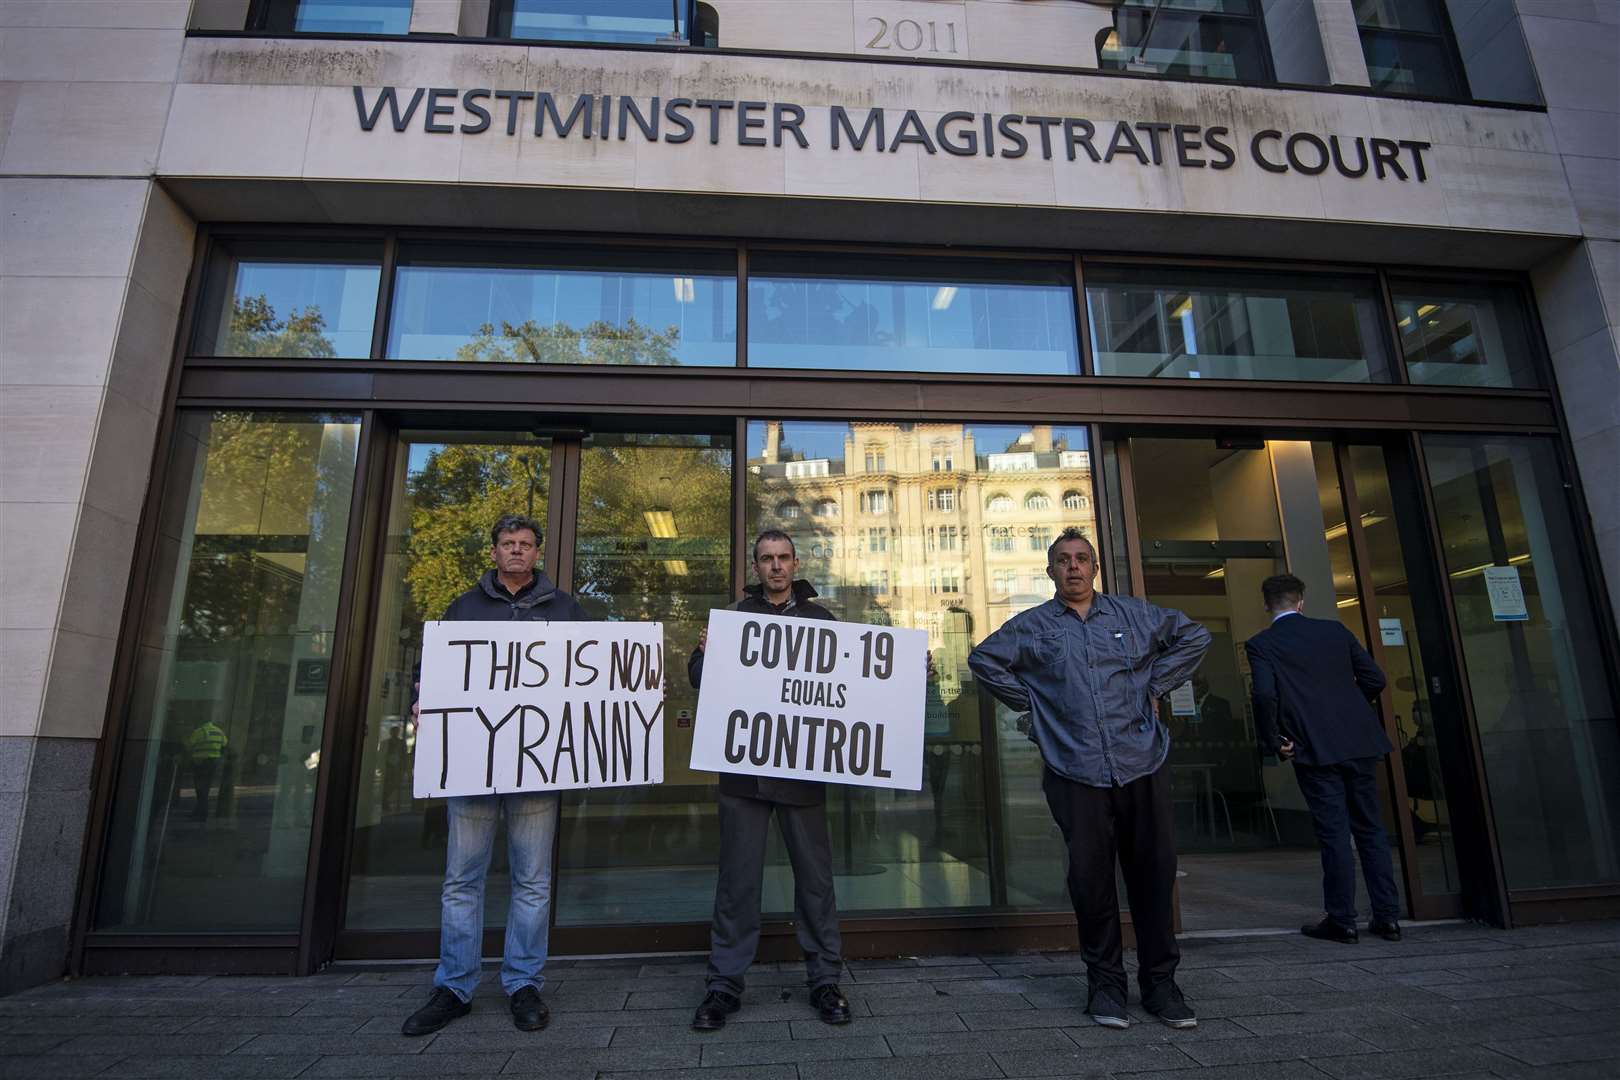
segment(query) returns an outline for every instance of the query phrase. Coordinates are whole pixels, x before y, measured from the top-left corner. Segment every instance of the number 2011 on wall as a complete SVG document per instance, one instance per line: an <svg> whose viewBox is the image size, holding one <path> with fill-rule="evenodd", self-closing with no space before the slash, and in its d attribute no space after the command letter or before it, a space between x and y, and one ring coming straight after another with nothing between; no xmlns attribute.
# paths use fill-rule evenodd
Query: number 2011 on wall
<svg viewBox="0 0 1620 1080"><path fill-rule="evenodd" d="M867 19L869 29L875 28L875 32L866 45L867 49L886 50L891 48L908 52L957 53L957 31L953 22L938 23L934 19L923 22L907 18L891 22L876 16Z"/></svg>

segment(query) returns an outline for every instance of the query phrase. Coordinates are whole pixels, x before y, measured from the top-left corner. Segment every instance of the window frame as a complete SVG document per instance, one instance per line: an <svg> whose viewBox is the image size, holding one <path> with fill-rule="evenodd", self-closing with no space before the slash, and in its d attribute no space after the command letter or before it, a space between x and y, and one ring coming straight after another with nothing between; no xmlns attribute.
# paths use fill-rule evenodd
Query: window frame
<svg viewBox="0 0 1620 1080"><path fill-rule="evenodd" d="M644 47L657 47L660 43L656 41L630 43L620 42L522 37L513 37L511 30L517 0L490 0L489 15L486 27L487 36L492 39L541 45L570 43L609 48L632 44ZM702 46L696 39L698 0L680 0L685 33L672 33L670 45L674 45L676 37L685 46Z"/></svg>
<svg viewBox="0 0 1620 1080"><path fill-rule="evenodd" d="M1448 74L1454 93L1440 99L1465 102L1475 101L1448 11L1442 0L1412 0L1428 5L1436 30L1429 31L1371 26L1356 19L1355 24L1364 62L1368 62L1368 37L1399 41L1405 40L1437 43L1448 68ZM1434 100L1434 95L1422 92L1408 94L1372 85L1372 92L1379 96L1403 99Z"/></svg>

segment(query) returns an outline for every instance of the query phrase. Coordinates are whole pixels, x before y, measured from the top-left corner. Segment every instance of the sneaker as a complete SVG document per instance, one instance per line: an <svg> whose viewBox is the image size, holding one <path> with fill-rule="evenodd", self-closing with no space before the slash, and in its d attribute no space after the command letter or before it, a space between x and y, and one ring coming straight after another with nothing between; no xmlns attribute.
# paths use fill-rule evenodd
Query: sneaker
<svg viewBox="0 0 1620 1080"><path fill-rule="evenodd" d="M1198 1026L1194 1010L1186 1001L1182 991L1173 980L1161 984L1143 998L1143 1007L1166 1025L1178 1029L1190 1029Z"/></svg>
<svg viewBox="0 0 1620 1080"><path fill-rule="evenodd" d="M1388 920L1373 919L1367 927L1369 933L1392 942L1398 942L1402 940L1402 932L1397 920L1392 919Z"/></svg>
<svg viewBox="0 0 1620 1080"><path fill-rule="evenodd" d="M463 1001L447 988L436 987L427 1003L415 1012L404 1022L402 1033L407 1036L421 1036L440 1030L454 1020L471 1012L471 1004Z"/></svg>
<svg viewBox="0 0 1620 1080"><path fill-rule="evenodd" d="M536 988L531 985L519 988L510 998L510 1007L514 1024L520 1031L539 1031L546 1027L549 1022L549 1009Z"/></svg>
<svg viewBox="0 0 1620 1080"><path fill-rule="evenodd" d="M1090 995L1087 1011L1093 1021L1101 1026L1116 1029L1125 1029L1130 1025L1123 996L1112 988L1103 988L1095 991Z"/></svg>
<svg viewBox="0 0 1620 1080"><path fill-rule="evenodd" d="M1319 923L1306 925L1301 928L1302 934L1311 938L1347 944L1354 944L1358 942L1358 932L1354 926L1347 927L1327 915Z"/></svg>
<svg viewBox="0 0 1620 1080"><path fill-rule="evenodd" d="M852 1012L848 1001L836 984L828 984L815 988L810 995L811 1004L817 1009L822 1022L832 1025L848 1024L852 1019Z"/></svg>
<svg viewBox="0 0 1620 1080"><path fill-rule="evenodd" d="M714 1031L724 1027L730 1014L736 1013L740 1008L740 1001L736 996L720 991L710 991L695 1012L691 1027L695 1031Z"/></svg>

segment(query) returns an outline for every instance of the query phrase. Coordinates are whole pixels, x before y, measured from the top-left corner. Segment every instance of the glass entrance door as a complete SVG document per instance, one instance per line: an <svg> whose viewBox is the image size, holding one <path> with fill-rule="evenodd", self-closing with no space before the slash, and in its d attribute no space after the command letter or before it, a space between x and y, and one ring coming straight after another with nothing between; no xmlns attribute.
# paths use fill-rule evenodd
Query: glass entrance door
<svg viewBox="0 0 1620 1080"><path fill-rule="evenodd" d="M1401 770L1383 776L1386 825L1403 864L1403 900L1410 914L1439 915L1458 889L1423 652L1407 559L1381 449L1275 439L1236 446L1209 439L1135 439L1120 447L1134 507L1137 593L1158 604L1183 610L1210 630L1215 642L1196 677L1160 706L1172 736L1171 767L1181 865L1180 894L1183 923L1189 929L1290 926L1313 920L1321 911L1321 869L1309 814L1290 765L1261 754L1256 744L1249 672L1243 643L1270 622L1259 595L1262 580L1287 569L1307 582L1306 614L1341 621L1379 661L1390 681L1380 709Z"/></svg>

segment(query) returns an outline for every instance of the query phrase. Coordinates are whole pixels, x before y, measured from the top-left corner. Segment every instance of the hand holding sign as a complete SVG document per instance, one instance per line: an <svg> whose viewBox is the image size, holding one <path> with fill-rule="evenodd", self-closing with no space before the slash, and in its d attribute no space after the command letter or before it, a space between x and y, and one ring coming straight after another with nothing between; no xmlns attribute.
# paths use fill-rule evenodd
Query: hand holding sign
<svg viewBox="0 0 1620 1080"><path fill-rule="evenodd" d="M691 763L693 769L915 790L920 790L925 681L929 665L925 631L717 610L711 612Z"/></svg>

